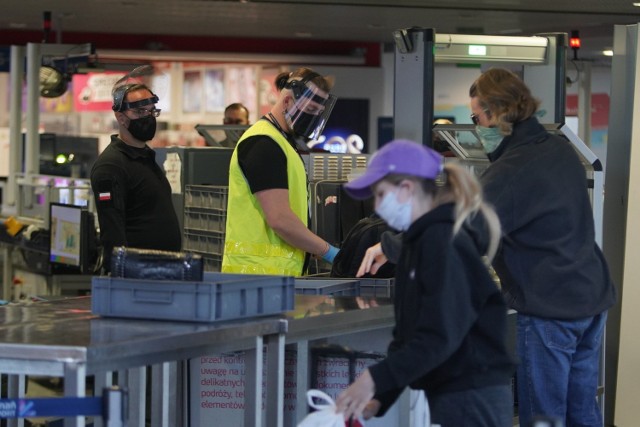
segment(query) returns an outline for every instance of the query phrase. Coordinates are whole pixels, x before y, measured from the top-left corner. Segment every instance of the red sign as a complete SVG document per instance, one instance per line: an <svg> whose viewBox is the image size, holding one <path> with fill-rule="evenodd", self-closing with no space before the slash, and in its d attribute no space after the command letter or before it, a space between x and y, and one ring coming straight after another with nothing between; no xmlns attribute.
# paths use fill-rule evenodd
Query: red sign
<svg viewBox="0 0 640 427"><path fill-rule="evenodd" d="M112 101L111 91L116 81L125 75L125 73L119 72L102 72L96 73L79 74L73 75L73 103L75 111L111 111Z"/></svg>
<svg viewBox="0 0 640 427"><path fill-rule="evenodd" d="M601 93L597 94L592 94L591 101L591 128L607 128L608 126L609 107L610 103L609 95L605 93ZM567 95L566 102L566 116L578 116L578 95Z"/></svg>

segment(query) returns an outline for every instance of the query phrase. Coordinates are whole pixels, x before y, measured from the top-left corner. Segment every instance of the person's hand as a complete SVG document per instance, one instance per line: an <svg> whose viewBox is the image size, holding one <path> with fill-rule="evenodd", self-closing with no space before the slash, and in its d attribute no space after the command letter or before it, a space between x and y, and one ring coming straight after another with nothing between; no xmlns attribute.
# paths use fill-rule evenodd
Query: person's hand
<svg viewBox="0 0 640 427"><path fill-rule="evenodd" d="M367 368L350 386L339 395L336 401L337 412L343 414L346 421L354 417L362 417L369 414L369 418L379 410L379 402L376 410L375 405L371 403L375 392L375 384ZM370 406L369 411L365 411ZM375 413L371 413L375 408Z"/></svg>
<svg viewBox="0 0 640 427"><path fill-rule="evenodd" d="M359 268L356 274L356 277L361 277L366 274L369 273L373 275L377 272L380 267L385 264L388 260L382 251L381 243L378 243L368 248Z"/></svg>
<svg viewBox="0 0 640 427"><path fill-rule="evenodd" d="M362 416L364 420L368 420L373 417L376 416L380 409L381 405L380 401L376 400L378 399L373 399L369 401L369 403L364 408Z"/></svg>

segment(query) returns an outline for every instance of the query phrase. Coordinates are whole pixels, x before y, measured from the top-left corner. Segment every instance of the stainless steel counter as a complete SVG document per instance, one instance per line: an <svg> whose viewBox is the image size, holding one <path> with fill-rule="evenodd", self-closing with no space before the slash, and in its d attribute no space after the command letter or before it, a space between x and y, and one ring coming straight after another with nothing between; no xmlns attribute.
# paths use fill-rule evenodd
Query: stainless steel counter
<svg viewBox="0 0 640 427"><path fill-rule="evenodd" d="M302 295L296 295L295 310L286 313L289 324L286 338L287 342L294 342L301 339L310 340L379 329L394 325L393 303L390 298L358 297L337 297Z"/></svg>
<svg viewBox="0 0 640 427"><path fill-rule="evenodd" d="M287 329L287 321L281 317L266 317L244 321L213 323L194 323L100 318L91 314L89 296L48 302L42 302L27 306L7 306L0 308L0 370L10 376L8 397L19 397L24 375L40 375L64 377L64 395L69 396L85 396L85 375L101 376L109 372L192 358L196 356L228 351L247 350L254 353L254 363L247 367L247 376L255 378L252 389L245 394L247 411L245 418L247 425L261 425L261 415L254 412L262 392L262 344L279 347L284 345L284 334ZM66 419L65 426L84 426L84 418ZM269 371L267 375L277 377L278 371ZM154 426L164 425L161 419L157 424L151 419ZM11 420L19 425L23 420ZM136 426L137 419L129 425ZM272 425L267 419L267 425Z"/></svg>
<svg viewBox="0 0 640 427"><path fill-rule="evenodd" d="M83 396L85 392L85 376L94 374L101 385L110 385L110 372L132 369L144 377L144 367L208 355L247 349L247 374L244 417L246 426L259 426L263 423L261 411L255 411L262 396L263 352L255 349L267 348L266 372L267 390L265 425L279 427L283 425L284 376L284 343L295 345L298 352L298 402L306 402L304 395L308 387L308 360L309 342L314 340L393 327L393 305L390 299L359 297L336 297L296 295L295 309L285 315L219 323L197 323L127 319L101 318L90 313L90 297L69 298L23 306L6 306L0 308L0 372L10 375L9 397L20 397L25 374L64 377L64 394L68 396ZM140 410L136 406L144 405L144 385L131 396L131 411ZM166 412L159 412L158 419L152 421L153 427L167 425ZM130 426L143 425L145 418L135 414L130 417ZM84 425L84 418L67 419L65 425L77 427ZM306 412L306 405L300 404L297 409L302 417Z"/></svg>

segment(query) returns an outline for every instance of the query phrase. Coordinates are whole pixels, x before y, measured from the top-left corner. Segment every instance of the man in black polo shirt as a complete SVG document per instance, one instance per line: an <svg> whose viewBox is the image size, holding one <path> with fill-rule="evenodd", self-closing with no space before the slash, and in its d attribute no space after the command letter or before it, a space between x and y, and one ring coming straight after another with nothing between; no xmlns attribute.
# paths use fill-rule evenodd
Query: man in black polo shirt
<svg viewBox="0 0 640 427"><path fill-rule="evenodd" d="M172 204L170 185L164 173L155 161L155 152L145 144L154 137L156 129L156 117L161 113L154 105L160 100L146 85L139 82L133 82L126 80L117 82L112 92L114 114L119 126L119 134L111 136L111 142L98 158L91 171L91 183L95 198L100 228L100 237L104 253L103 267L107 273L110 269L111 253L114 247L123 246L138 248L178 251L181 247L181 235L178 220Z"/></svg>

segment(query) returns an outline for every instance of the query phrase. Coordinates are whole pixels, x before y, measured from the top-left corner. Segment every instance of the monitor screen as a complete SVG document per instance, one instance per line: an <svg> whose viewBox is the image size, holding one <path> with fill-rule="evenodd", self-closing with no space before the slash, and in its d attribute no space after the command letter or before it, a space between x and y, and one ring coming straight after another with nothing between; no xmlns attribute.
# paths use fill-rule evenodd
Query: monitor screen
<svg viewBox="0 0 640 427"><path fill-rule="evenodd" d="M336 102L322 134L317 141L309 141L308 146L312 149L320 149L334 153L345 153L356 154L368 152L369 136L369 112L370 108L368 99L351 99L339 98Z"/></svg>
<svg viewBox="0 0 640 427"><path fill-rule="evenodd" d="M89 272L92 255L92 239L95 233L95 226L92 220L92 216L88 211L86 207L68 204L50 203L50 253L49 260L54 271L62 269L84 273Z"/></svg>
<svg viewBox="0 0 640 427"><path fill-rule="evenodd" d="M81 266L80 254L82 226L82 208L78 206L57 204L51 204L50 227L51 236L50 251L50 262L79 267Z"/></svg>
<svg viewBox="0 0 640 427"><path fill-rule="evenodd" d="M241 136L250 126L248 125L207 125L199 124L195 126L195 128L199 134L203 137L207 146L217 147L234 148Z"/></svg>

